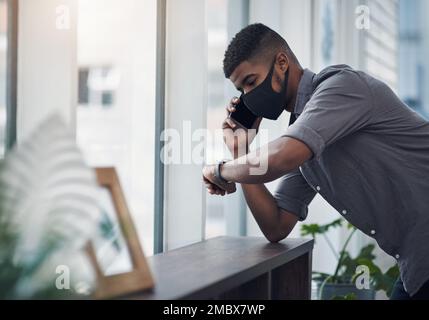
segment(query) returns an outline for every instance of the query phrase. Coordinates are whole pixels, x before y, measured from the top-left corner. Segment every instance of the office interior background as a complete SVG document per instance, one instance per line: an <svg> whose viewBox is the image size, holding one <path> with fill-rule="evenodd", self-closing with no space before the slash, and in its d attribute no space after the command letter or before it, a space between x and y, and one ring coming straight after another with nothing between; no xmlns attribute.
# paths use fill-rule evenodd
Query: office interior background
<svg viewBox="0 0 429 320"><path fill-rule="evenodd" d="M162 147L159 134L166 128L174 128L179 132L207 128L213 132L219 128L225 116L225 105L237 92L223 75L222 66L223 53L233 35L249 23L262 22L280 33L288 42L303 66L317 72L329 65L344 63L365 71L389 84L409 106L427 118L429 111L429 58L429 2L425 0L153 0L20 0L17 20L18 34L15 51L10 47L9 30L12 17L6 15L8 2L0 0L0 158L7 152L11 137L8 133L15 130L17 143L26 137L52 111L59 112L75 133L77 143L90 166L114 166L117 170L146 255L150 255L221 235L246 236L262 236L240 192L224 198L206 195L201 179L202 164L187 163L163 165L159 159ZM307 223L326 223L341 216L318 195L310 207ZM316 241L312 270L332 272L336 260L325 241ZM17 102L14 110L7 109L11 54L16 53L16 75ZM227 150L219 143L206 144L205 161L212 163L228 156ZM288 124L288 115L284 114L280 122L263 121L263 128L268 129L271 140L280 136ZM356 22L361 4L369 8L370 28L357 28ZM334 229L328 235L338 250L347 235L347 230ZM360 234L351 243L352 253L372 240ZM68 13L64 29L54 25L57 14ZM389 266L393 261L379 250L377 259L381 265ZM300 237L299 225L290 237ZM159 4L166 6L165 15L159 12ZM268 185L274 191L276 181Z"/></svg>

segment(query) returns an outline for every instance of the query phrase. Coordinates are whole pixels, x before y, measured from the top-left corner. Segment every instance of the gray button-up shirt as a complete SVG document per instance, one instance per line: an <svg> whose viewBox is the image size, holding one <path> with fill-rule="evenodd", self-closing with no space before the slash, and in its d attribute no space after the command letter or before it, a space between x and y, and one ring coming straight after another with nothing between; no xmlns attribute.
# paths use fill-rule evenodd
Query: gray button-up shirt
<svg viewBox="0 0 429 320"><path fill-rule="evenodd" d="M298 119L288 128L285 135L302 141L312 150L314 157L305 163L297 170L283 177L274 195L279 207L296 215L302 220L306 218L309 204L317 192L352 224L366 234L375 239L384 251L397 259L405 288L410 295L414 295L429 278L429 123L404 104L387 85L362 72L354 70L346 65L340 65L327 68L317 75L306 69L299 85L297 100L294 112Z"/></svg>

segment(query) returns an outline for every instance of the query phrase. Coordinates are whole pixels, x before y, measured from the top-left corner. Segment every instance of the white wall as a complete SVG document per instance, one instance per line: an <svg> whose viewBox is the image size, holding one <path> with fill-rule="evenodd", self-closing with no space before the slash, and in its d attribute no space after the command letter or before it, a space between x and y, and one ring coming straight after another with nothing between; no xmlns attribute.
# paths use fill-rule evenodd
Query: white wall
<svg viewBox="0 0 429 320"><path fill-rule="evenodd" d="M18 102L17 125L18 142L27 135L48 115L53 112L58 112L73 129L75 122L75 109L77 98L76 29L77 2L73 0L19 0L18 82ZM60 29L65 25L66 29ZM69 23L67 28L67 18Z"/></svg>

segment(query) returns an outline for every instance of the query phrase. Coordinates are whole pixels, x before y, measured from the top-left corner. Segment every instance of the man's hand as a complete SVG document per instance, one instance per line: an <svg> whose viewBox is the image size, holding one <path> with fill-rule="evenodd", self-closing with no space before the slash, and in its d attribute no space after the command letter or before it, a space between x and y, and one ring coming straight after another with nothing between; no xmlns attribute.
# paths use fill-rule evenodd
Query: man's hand
<svg viewBox="0 0 429 320"><path fill-rule="evenodd" d="M226 118L222 124L224 142L235 159L246 154L247 154L249 146L257 135L262 118L258 118L250 130L246 130L235 123L233 119L229 117L230 113L236 112L236 107L240 102L240 98L234 97L226 108ZM226 183L217 179L214 174L215 170L215 166L206 166L203 170L203 179L209 193L213 195L220 195L222 196L236 192L236 187L235 183Z"/></svg>
<svg viewBox="0 0 429 320"><path fill-rule="evenodd" d="M227 117L224 121L222 125L224 141L226 145L231 153L234 159L235 159L246 154L249 146L253 141L258 132L259 128L262 118L258 118L255 122L252 128L249 130L244 129L237 125L232 118L229 117L229 114L236 111L236 107L239 103L240 99L236 97L231 100L230 104L226 107L226 111Z"/></svg>
<svg viewBox="0 0 429 320"><path fill-rule="evenodd" d="M226 183L218 179L215 175L215 170L216 166L212 165L211 166L207 166L203 168L203 179L207 189L210 194L215 195L219 195L223 196L226 194L230 194L236 192L236 187L235 183Z"/></svg>

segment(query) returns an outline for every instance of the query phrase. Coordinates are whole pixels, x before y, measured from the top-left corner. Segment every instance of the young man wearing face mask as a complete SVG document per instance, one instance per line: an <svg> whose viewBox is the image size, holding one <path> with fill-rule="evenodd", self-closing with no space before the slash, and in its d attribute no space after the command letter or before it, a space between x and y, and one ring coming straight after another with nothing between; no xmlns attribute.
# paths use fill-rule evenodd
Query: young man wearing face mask
<svg viewBox="0 0 429 320"><path fill-rule="evenodd" d="M291 123L283 136L272 142L265 148L241 154L237 150L247 150L255 135L254 131L236 130L240 127L229 117L223 122L224 140L235 160L204 167L203 178L209 193L219 195L235 192L235 183L241 183L247 204L268 241L277 242L287 237L298 221L306 219L309 204L318 193L352 224L377 241L382 249L397 260L401 272L392 299L429 299L429 150L429 123L401 102L388 86L366 74L344 65L331 66L316 74L302 67L284 39L272 30L261 24L253 24L240 31L231 42L225 54L224 65L225 75L242 94L241 99L258 118L252 128L258 130L262 118L276 120L285 110L291 113ZM261 163L263 156L267 161L267 171L263 174L251 174L254 164ZM264 184L281 178L277 191L272 195ZM235 97L226 109L228 113L234 112L239 100Z"/></svg>

